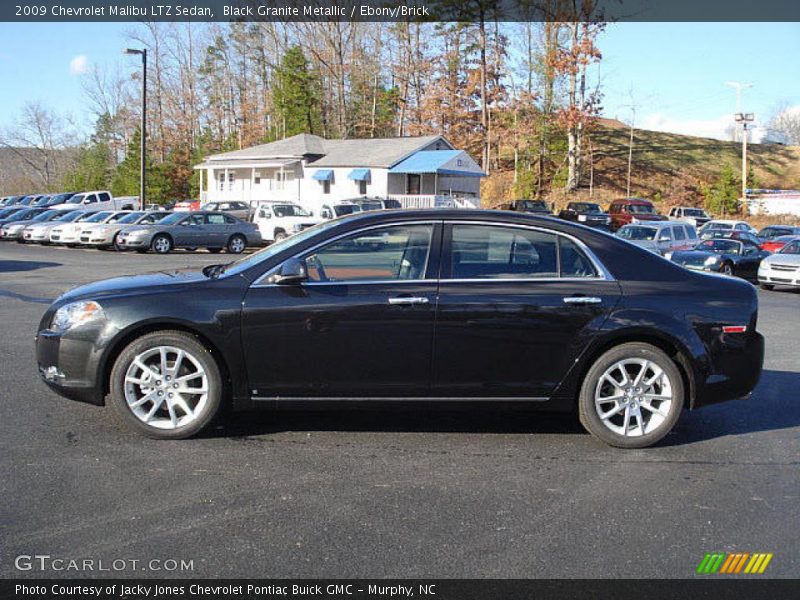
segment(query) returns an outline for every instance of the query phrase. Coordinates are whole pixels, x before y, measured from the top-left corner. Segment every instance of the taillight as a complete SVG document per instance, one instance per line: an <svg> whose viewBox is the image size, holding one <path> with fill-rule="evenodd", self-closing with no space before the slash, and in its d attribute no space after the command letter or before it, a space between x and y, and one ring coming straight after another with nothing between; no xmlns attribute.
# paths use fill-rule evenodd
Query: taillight
<svg viewBox="0 0 800 600"><path fill-rule="evenodd" d="M733 326L723 326L722 331L727 334L745 333L747 330L747 325L735 325Z"/></svg>

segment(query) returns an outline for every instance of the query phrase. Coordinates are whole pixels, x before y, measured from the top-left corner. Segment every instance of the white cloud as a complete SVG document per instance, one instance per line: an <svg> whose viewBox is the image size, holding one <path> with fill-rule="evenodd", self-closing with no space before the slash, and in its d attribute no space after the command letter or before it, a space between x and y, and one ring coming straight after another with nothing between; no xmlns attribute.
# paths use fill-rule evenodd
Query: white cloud
<svg viewBox="0 0 800 600"><path fill-rule="evenodd" d="M711 138L728 141L732 139L731 134L732 128L737 126L733 119L731 114L726 114L714 119L682 119L674 118L658 113L652 113L644 117L636 126L643 129ZM760 141L766 132L763 126L756 122L749 139L756 142Z"/></svg>
<svg viewBox="0 0 800 600"><path fill-rule="evenodd" d="M87 56L82 54L83 55L78 55L72 58L69 64L70 73L74 75L79 75L88 72L89 65Z"/></svg>

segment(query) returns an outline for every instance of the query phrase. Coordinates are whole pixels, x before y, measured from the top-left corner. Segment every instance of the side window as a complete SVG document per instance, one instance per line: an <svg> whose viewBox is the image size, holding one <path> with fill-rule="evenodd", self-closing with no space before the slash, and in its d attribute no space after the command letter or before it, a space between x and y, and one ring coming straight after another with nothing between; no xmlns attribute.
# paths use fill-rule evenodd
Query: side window
<svg viewBox="0 0 800 600"><path fill-rule="evenodd" d="M206 221L206 219L204 215L192 215L192 216L189 221L191 225L204 225Z"/></svg>
<svg viewBox="0 0 800 600"><path fill-rule="evenodd" d="M99 194L99 201L102 202L106 202L110 201L110 194L109 194L105 192Z"/></svg>
<svg viewBox="0 0 800 600"><path fill-rule="evenodd" d="M680 226L675 226L677 227L673 227L674 235L674 239L677 241L684 240L686 239L686 235L684 227Z"/></svg>
<svg viewBox="0 0 800 600"><path fill-rule="evenodd" d="M671 228L665 226L660 232L658 236L658 241L671 241L673 238Z"/></svg>
<svg viewBox="0 0 800 600"><path fill-rule="evenodd" d="M270 219L272 215L269 209L265 207L261 207L258 212L258 214L259 218L266 219Z"/></svg>
<svg viewBox="0 0 800 600"><path fill-rule="evenodd" d="M521 278L545 278L558 276L557 251L557 238L555 234L514 228L479 225L453 225L452 230L451 275L452 279L498 279Z"/></svg>
<svg viewBox="0 0 800 600"><path fill-rule="evenodd" d="M329 206L324 206L321 210L321 217L325 219L332 219L334 218L331 210Z"/></svg>
<svg viewBox="0 0 800 600"><path fill-rule="evenodd" d="M686 229L688 237L688 239L693 240L697 239L697 235L696 231L694 227L688 226Z"/></svg>
<svg viewBox="0 0 800 600"><path fill-rule="evenodd" d="M225 219L223 215L219 214L210 214L206 215L207 223L213 225L220 225L225 224Z"/></svg>
<svg viewBox="0 0 800 600"><path fill-rule="evenodd" d="M738 230L743 231L747 230L747 226L745 224L741 223L737 224L736 224L735 228Z"/></svg>
<svg viewBox="0 0 800 600"><path fill-rule="evenodd" d="M560 270L561 276L570 278L581 277L597 277L598 274L594 266L577 244L568 238L559 235L559 244Z"/></svg>
<svg viewBox="0 0 800 600"><path fill-rule="evenodd" d="M85 197L83 203L86 204L92 204L97 202L97 198L95 194L90 194Z"/></svg>
<svg viewBox="0 0 800 600"><path fill-rule="evenodd" d="M748 243L744 243L746 244L743 244L744 248L744 250L743 254L746 255L752 255L757 253L758 249L756 246Z"/></svg>
<svg viewBox="0 0 800 600"><path fill-rule="evenodd" d="M399 225L356 233L336 241L326 246L305 258L309 280L313 282L351 282L384 280L386 281L424 279L429 254L433 225Z"/></svg>
<svg viewBox="0 0 800 600"><path fill-rule="evenodd" d="M236 223L236 219L233 217L229 215L224 215L223 217L226 224L234 224Z"/></svg>

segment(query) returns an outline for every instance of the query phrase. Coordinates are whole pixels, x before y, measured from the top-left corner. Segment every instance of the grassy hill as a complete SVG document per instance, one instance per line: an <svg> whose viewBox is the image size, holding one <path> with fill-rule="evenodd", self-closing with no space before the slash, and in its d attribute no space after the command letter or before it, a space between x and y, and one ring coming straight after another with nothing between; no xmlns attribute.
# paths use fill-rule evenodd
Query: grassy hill
<svg viewBox="0 0 800 600"><path fill-rule="evenodd" d="M632 162L631 195L653 199L662 210L678 204L703 206L703 187L717 178L723 166L729 164L738 175L741 169L741 143L721 141L715 139L644 130L635 130ZM630 128L622 122L608 119L600 119L590 134L594 160L592 198L604 204L612 199L625 196L627 174ZM770 144L748 144L748 157L758 187L800 189L800 148ZM497 204L492 198L511 199L513 171L496 171L484 182L483 195L486 204ZM559 206L576 197L587 198L590 193L591 168L587 159L582 180L582 189L568 196L561 190L553 190L547 197ZM511 163L510 158L502 163Z"/></svg>

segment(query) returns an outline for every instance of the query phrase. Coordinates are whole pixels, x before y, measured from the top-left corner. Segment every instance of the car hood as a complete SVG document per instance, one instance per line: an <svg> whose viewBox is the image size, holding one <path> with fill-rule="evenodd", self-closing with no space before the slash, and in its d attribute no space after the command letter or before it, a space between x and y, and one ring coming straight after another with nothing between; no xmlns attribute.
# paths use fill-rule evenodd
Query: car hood
<svg viewBox="0 0 800 600"><path fill-rule="evenodd" d="M208 281L207 277L202 273L202 269L192 268L185 268L176 270L156 272L132 276L123 276L102 280L77 287L65 293L56 300L58 303L83 299L100 299L104 297L123 295L133 292L150 291L157 287L196 283L200 281Z"/></svg>
<svg viewBox="0 0 800 600"><path fill-rule="evenodd" d="M713 252L697 250L687 250L685 251L676 251L672 253L671 260L680 264L697 265L701 265L710 257L717 257L721 260L729 255L719 254Z"/></svg>
<svg viewBox="0 0 800 600"><path fill-rule="evenodd" d="M800 255L796 254L784 254L778 253L765 257L762 262L768 264L779 264L795 266L800 266Z"/></svg>
<svg viewBox="0 0 800 600"><path fill-rule="evenodd" d="M26 226L31 224L35 222L31 220L26 220L22 221L7 221L1 224L4 226L10 227L11 226Z"/></svg>
<svg viewBox="0 0 800 600"><path fill-rule="evenodd" d="M139 226L133 226L127 229L123 232L127 235L136 235L152 233L153 229L147 227Z"/></svg>

